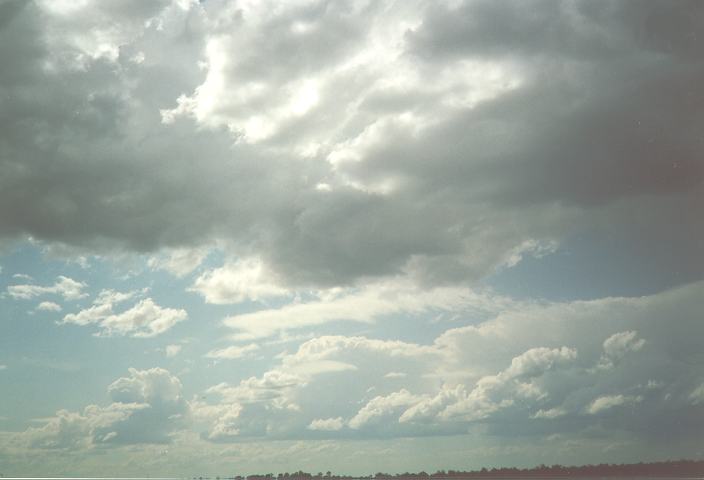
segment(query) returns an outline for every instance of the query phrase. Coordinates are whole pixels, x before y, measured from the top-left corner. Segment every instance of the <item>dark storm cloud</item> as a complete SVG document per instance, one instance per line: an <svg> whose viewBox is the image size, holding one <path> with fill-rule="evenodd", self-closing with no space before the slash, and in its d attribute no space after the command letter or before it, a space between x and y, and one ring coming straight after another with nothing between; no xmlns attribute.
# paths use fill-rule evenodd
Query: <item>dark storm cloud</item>
<svg viewBox="0 0 704 480"><path fill-rule="evenodd" d="M682 246L662 269L680 269L702 255L702 244L683 239L702 232L702 223L690 210L702 202L703 63L699 56L704 16L698 2L461 2L454 6L415 2L399 5L310 2L275 9L250 7L223 1L183 8L162 2L108 3L83 8L80 15L38 3L8 2L0 16L0 125L0 234L9 239L27 236L93 250L156 251L164 247L194 247L219 243L234 255L260 257L288 283L331 285L407 271L423 282L462 281L486 276L527 241L549 242L578 231L606 226L639 238L638 228L629 226L635 209L638 224L668 234L658 240ZM656 245L641 237L645 253L657 255Z"/></svg>

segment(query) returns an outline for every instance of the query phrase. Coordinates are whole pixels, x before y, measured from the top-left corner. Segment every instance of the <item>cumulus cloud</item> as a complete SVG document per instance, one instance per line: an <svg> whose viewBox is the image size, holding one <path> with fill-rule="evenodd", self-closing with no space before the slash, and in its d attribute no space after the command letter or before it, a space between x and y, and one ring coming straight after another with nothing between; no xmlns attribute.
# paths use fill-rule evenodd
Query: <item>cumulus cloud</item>
<svg viewBox="0 0 704 480"><path fill-rule="evenodd" d="M42 301L36 308L36 310L40 311L59 312L62 310L61 306L58 304L54 302L46 301Z"/></svg>
<svg viewBox="0 0 704 480"><path fill-rule="evenodd" d="M249 259L234 262L220 268L208 271L199 276L194 283L191 290L200 293L208 303L220 304L239 303L247 299L255 301L269 298L282 296L288 294L287 290L277 285L271 273L266 271L261 261L256 259Z"/></svg>
<svg viewBox="0 0 704 480"><path fill-rule="evenodd" d="M364 427L373 422L377 422L382 420L387 416L396 414L396 416L407 407L418 402L421 397L412 394L408 391L403 389L385 396L379 396L375 397L362 407L356 415L349 420L348 424L350 428L359 429Z"/></svg>
<svg viewBox="0 0 704 480"><path fill-rule="evenodd" d="M156 336L172 328L176 323L186 320L188 316L186 310L163 307L158 305L150 298L143 299L130 308L119 313L113 313L114 306L133 297L136 292L119 292L111 290L102 290L93 303L93 306L75 313L65 315L61 323L84 326L94 324L100 327L100 335L108 336L117 335L127 335L138 338L146 338Z"/></svg>
<svg viewBox="0 0 704 480"><path fill-rule="evenodd" d="M115 438L112 431L104 432L114 425L125 421L138 411L149 407L144 404L114 403L107 407L101 407L94 405L87 406L83 412L72 412L65 410L60 410L42 426L30 428L21 434L21 440L31 448L47 449L78 450L90 448L99 443L109 441Z"/></svg>
<svg viewBox="0 0 704 480"><path fill-rule="evenodd" d="M604 353L600 362L597 368L612 368L626 355L630 352L634 352L640 350L646 343L644 339L637 339L637 331L626 331L614 334L605 340L603 345Z"/></svg>
<svg viewBox="0 0 704 480"><path fill-rule="evenodd" d="M461 389L450 390L451 395L447 395L447 390L441 391L436 398L430 400L430 404L404 414L406 420L411 420L421 414L434 413L443 420L457 419L474 420L485 418L505 408L514 406L515 403L523 399L538 400L545 398L547 394L540 386L531 380L542 376L554 368L572 363L577 357L577 350L564 347L553 349L543 347L533 348L512 359L509 367L495 375L484 376L478 380L471 391L465 392ZM439 406L444 407L437 411L433 411Z"/></svg>
<svg viewBox="0 0 704 480"><path fill-rule="evenodd" d="M344 427L345 423L341 416L335 418L321 419L317 419L313 420L307 428L310 430L325 431L336 431L340 430Z"/></svg>
<svg viewBox="0 0 704 480"><path fill-rule="evenodd" d="M578 431L607 418L624 430L652 436L657 434L637 419L657 415L673 420L691 417L687 405L698 405L692 384L682 385L684 379L698 379L696 368L682 369L700 353L691 333L700 331L697 305L702 285L696 284L651 296L554 303L516 304L475 325L449 328L428 345L337 334L305 340L296 350L279 355L279 363L262 375L243 380L238 384L220 384L207 391L218 398L199 403L211 441L227 441L252 435L279 438L304 438L314 421L341 418L348 427L337 430L316 429L316 435L339 436L396 436L461 433L478 423L499 435L512 435L517 431L531 432L547 428L555 432ZM639 350L639 362L621 362L618 368L596 369L606 350L616 357L618 352ZM634 409L634 414L614 419L606 414L626 406ZM648 339L648 349L640 349L640 335ZM612 393L618 385L621 393Z"/></svg>
<svg viewBox="0 0 704 480"><path fill-rule="evenodd" d="M619 394L617 395L608 395L597 398L590 404L587 410L587 413L594 415L613 408L626 405L631 405L642 401L642 396L632 396Z"/></svg>
<svg viewBox="0 0 704 480"><path fill-rule="evenodd" d="M130 368L129 376L120 378L108 386L108 393L113 403L105 407L89 405L79 412L61 410L39 427L32 427L15 435L15 439L32 448L70 450L82 450L114 444L168 443L173 432L182 423L188 407L181 396L181 382L167 371L159 368L140 370Z"/></svg>
<svg viewBox="0 0 704 480"><path fill-rule="evenodd" d="M161 307L149 298L145 298L131 308L120 313L108 316L100 321L101 333L108 336L113 335L128 335L139 338L144 338L156 336L170 329L177 323L186 319L188 315L185 310Z"/></svg>
<svg viewBox="0 0 704 480"><path fill-rule="evenodd" d="M58 276L56 282L50 286L42 286L31 284L21 284L11 285L7 287L7 293L13 298L27 300L40 296L49 294L60 295L66 300L76 300L88 296L88 294L82 291L88 286L85 283L77 281L65 276Z"/></svg>

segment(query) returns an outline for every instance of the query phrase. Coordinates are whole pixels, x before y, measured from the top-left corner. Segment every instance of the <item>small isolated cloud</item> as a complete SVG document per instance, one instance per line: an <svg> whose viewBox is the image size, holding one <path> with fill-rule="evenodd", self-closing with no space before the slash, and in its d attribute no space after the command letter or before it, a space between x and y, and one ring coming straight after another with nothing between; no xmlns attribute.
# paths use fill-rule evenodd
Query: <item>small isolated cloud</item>
<svg viewBox="0 0 704 480"><path fill-rule="evenodd" d="M141 338L153 337L167 331L177 323L187 319L187 312L182 309L175 309L158 306L151 298L146 298L140 301L131 308L120 313L113 313L113 308L117 304L125 301L133 296L134 292L123 293L110 290L103 290L98 296L92 306L77 313L65 315L61 324L74 324L83 326L93 324L98 325L101 329L100 335L104 336L119 335L126 335Z"/></svg>
<svg viewBox="0 0 704 480"><path fill-rule="evenodd" d="M531 418L536 419L553 419L565 416L568 413L562 408L553 408L545 410L542 409L537 411Z"/></svg>
<svg viewBox="0 0 704 480"><path fill-rule="evenodd" d="M407 374L403 372L390 372L386 374L385 373L384 378L390 379L403 378L407 377Z"/></svg>
<svg viewBox="0 0 704 480"><path fill-rule="evenodd" d="M692 391L688 398L689 398L691 404L695 405L704 404L704 383Z"/></svg>
<svg viewBox="0 0 704 480"><path fill-rule="evenodd" d="M260 349L259 345L253 343L242 346L231 346L221 349L211 351L206 354L206 358L227 359L238 359L243 358Z"/></svg>
<svg viewBox="0 0 704 480"><path fill-rule="evenodd" d="M86 297L89 294L82 292L87 286L85 283L76 281L68 277L63 276L59 276L54 284L50 286L42 286L30 284L25 284L11 285L7 287L7 291L10 296L15 299L21 299L26 300L48 294L54 294L62 296L66 300L75 300Z"/></svg>
<svg viewBox="0 0 704 480"><path fill-rule="evenodd" d="M624 331L612 335L604 341L603 346L604 352L597 367L600 369L607 369L612 368L620 362L628 353L637 351L643 348L646 342L644 339L638 339L636 331Z"/></svg>
<svg viewBox="0 0 704 480"><path fill-rule="evenodd" d="M41 311L56 312L60 312L63 308L58 304L54 302L48 301L44 301L39 304L36 308L36 310Z"/></svg>
<svg viewBox="0 0 704 480"><path fill-rule="evenodd" d="M170 344L165 347L165 351L166 357L171 358L179 354L182 349L182 346L177 344Z"/></svg>
<svg viewBox="0 0 704 480"><path fill-rule="evenodd" d="M0 365L0 370L4 370L7 369L7 365L1 364Z"/></svg>
<svg viewBox="0 0 704 480"><path fill-rule="evenodd" d="M168 330L177 323L187 319L187 315L186 310L161 307L154 302L151 298L146 298L138 303L130 309L118 314L109 316L100 322L100 326L103 328L103 334L108 335L127 335L144 338L156 336Z"/></svg>
<svg viewBox="0 0 704 480"><path fill-rule="evenodd" d="M320 431L337 431L341 430L344 426L344 421L342 417L335 417L337 418L317 419L313 420L307 427L309 430Z"/></svg>
<svg viewBox="0 0 704 480"><path fill-rule="evenodd" d="M608 395L597 398L587 407L587 413L594 415L613 408L628 405L632 405L642 401L642 396L629 396L620 394L618 395Z"/></svg>

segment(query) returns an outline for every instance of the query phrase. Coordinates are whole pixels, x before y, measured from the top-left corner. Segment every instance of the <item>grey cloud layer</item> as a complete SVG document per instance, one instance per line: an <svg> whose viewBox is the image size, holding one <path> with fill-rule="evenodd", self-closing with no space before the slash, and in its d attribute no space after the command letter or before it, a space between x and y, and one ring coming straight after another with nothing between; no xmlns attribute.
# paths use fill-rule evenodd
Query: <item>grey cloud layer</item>
<svg viewBox="0 0 704 480"><path fill-rule="evenodd" d="M202 3L137 2L136 6L102 1L65 12L50 2L7 2L2 5L0 95L0 234L9 239L25 235L94 250L156 251L168 247L206 247L217 243L236 256L260 258L283 284L328 285L405 272L426 283L475 279L492 271L526 241L549 242L579 230L607 226L639 241L643 254L659 259L662 241L675 246L662 269L687 272L685 279L702 276L690 260L701 256L702 223L693 210L702 198L701 88L704 78L699 31L704 24L697 2L456 2L431 6L423 2L288 2L276 9L271 1L247 7L221 0ZM189 268L174 264L169 267L180 273Z"/></svg>

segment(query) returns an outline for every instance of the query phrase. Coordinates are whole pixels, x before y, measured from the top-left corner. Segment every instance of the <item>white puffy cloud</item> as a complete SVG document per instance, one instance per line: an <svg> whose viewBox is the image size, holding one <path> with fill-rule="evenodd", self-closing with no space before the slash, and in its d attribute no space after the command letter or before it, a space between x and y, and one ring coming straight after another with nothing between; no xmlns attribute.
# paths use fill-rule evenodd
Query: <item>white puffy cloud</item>
<svg viewBox="0 0 704 480"><path fill-rule="evenodd" d="M59 312L62 310L61 306L58 304L54 302L48 301L44 301L39 303L39 304L36 308L36 310L40 311Z"/></svg>
<svg viewBox="0 0 704 480"><path fill-rule="evenodd" d="M230 386L226 384L220 384L208 389L207 393L215 393L230 402L247 403L254 403L266 400L271 400L283 398L286 392L292 388L303 383L303 379L298 376L278 370L272 370L265 373L261 378L251 377L242 381L237 386Z"/></svg>
<svg viewBox="0 0 704 480"><path fill-rule="evenodd" d="M178 378L170 374L167 370L160 368L154 368L146 370L138 370L132 367L129 371L130 376L119 378L108 386L108 392L113 400L124 403L128 403L132 402L139 403L143 402L150 403L157 401L161 403L176 404L182 402L181 395L182 385Z"/></svg>
<svg viewBox="0 0 704 480"><path fill-rule="evenodd" d="M32 448L71 450L83 450L113 444L169 443L170 435L182 424L187 413L187 406L181 395L182 386L179 380L167 371L159 368L140 370L131 368L127 377L120 378L108 386L108 393L113 403L105 407L94 405L88 405L80 412L61 410L39 427L32 427L16 435L16 440Z"/></svg>
<svg viewBox="0 0 704 480"><path fill-rule="evenodd" d="M254 343L242 346L238 346L234 345L220 349L213 350L207 353L205 357L219 359L238 359L246 357L260 349L260 346Z"/></svg>
<svg viewBox="0 0 704 480"><path fill-rule="evenodd" d="M630 352L634 352L640 350L646 343L644 339L637 339L637 331L626 331L613 334L603 342L604 353L600 362L597 368L611 368L617 364L622 358Z"/></svg>
<svg viewBox="0 0 704 480"><path fill-rule="evenodd" d="M631 405L642 401L642 396L634 396L618 394L619 395L608 395L597 398L591 403L587 409L587 413L594 415L613 408L627 405Z"/></svg>
<svg viewBox="0 0 704 480"><path fill-rule="evenodd" d="M182 346L177 344L171 344L166 346L164 350L166 357L170 358L174 357L180 353L182 349Z"/></svg>
<svg viewBox="0 0 704 480"><path fill-rule="evenodd" d="M107 407L101 407L94 405L87 406L83 412L72 412L65 410L60 410L41 427L32 427L22 433L20 437L30 448L49 449L85 449L90 448L99 443L109 441L115 438L112 431L104 432L114 425L126 421L136 412L150 407L146 404L126 403L114 403Z"/></svg>
<svg viewBox="0 0 704 480"><path fill-rule="evenodd" d="M512 359L510 367L502 373L507 378L535 377L542 374L555 366L571 362L577 357L577 353L575 349L571 349L564 346L558 349L540 348L533 348L518 356Z"/></svg>
<svg viewBox="0 0 704 480"><path fill-rule="evenodd" d="M145 298L129 309L117 314L110 315L99 322L103 335L128 335L139 338L144 338L156 336L170 329L177 323L186 320L188 316L185 310L162 307L154 303L153 299Z"/></svg>
<svg viewBox="0 0 704 480"><path fill-rule="evenodd" d="M50 286L42 286L30 284L23 284L11 285L7 287L8 294L13 298L26 300L49 294L60 295L66 300L76 300L88 296L88 294L82 291L88 286L85 283L77 281L65 276L58 276L56 282Z"/></svg>
<svg viewBox="0 0 704 480"><path fill-rule="evenodd" d="M348 424L350 428L359 429L364 427L371 423L378 422L387 419L386 417L393 415L397 416L406 408L418 402L422 397L415 395L404 389L384 396L377 396L372 399L357 412L357 414L349 420Z"/></svg>
<svg viewBox="0 0 704 480"><path fill-rule="evenodd" d="M261 261L257 259L247 259L230 263L222 267L205 272L195 280L191 290L200 293L208 303L221 304L239 303L245 300L264 300L271 297L283 296L288 294L287 290L277 285L272 273L267 271Z"/></svg>
<svg viewBox="0 0 704 480"><path fill-rule="evenodd" d="M605 431L615 428L651 437L657 433L636 420L640 416L659 415L675 423L690 415L687 405L698 405L694 391L700 376L695 367L683 369L681 365L694 365L699 350L691 334L700 330L697 305L702 284L694 284L651 296L550 303L506 303L486 320L473 325L448 329L427 345L395 340L384 340L358 336L328 335L305 340L297 349L277 356L279 363L263 374L237 383L214 386L207 393L218 396L202 404L203 411L211 411L205 427L211 440L226 441L249 436L269 436L273 438L298 438L315 431L315 435L333 437L396 436L463 433L477 423L503 436L518 431L578 432L596 424ZM618 368L598 369L607 350L615 360L621 352L639 352L638 362L621 361ZM326 430L309 428L314 421L341 418L349 428ZM614 417L605 414L622 406L633 408L633 415ZM216 428L232 434L214 434ZM601 424L603 419L619 425Z"/></svg>
<svg viewBox="0 0 704 480"><path fill-rule="evenodd" d="M340 430L344 427L345 423L342 417L338 417L334 418L320 419L315 419L311 422L307 428L310 430L323 431L336 431Z"/></svg>
<svg viewBox="0 0 704 480"><path fill-rule="evenodd" d="M541 409L531 416L531 418L538 419L553 419L561 417L568 413L562 408L556 407L557 408L552 408L544 410L545 409Z"/></svg>
<svg viewBox="0 0 704 480"><path fill-rule="evenodd" d="M439 393L438 398L432 399L431 404L406 414L406 420L410 420L422 413L432 412L437 413L438 418L445 420L462 419L471 421L485 418L524 399L533 400L541 400L548 395L533 379L542 376L554 368L570 364L578 357L575 349L564 347L553 349L542 347L533 348L512 359L509 367L495 375L484 376L478 380L472 390L465 393L460 390L449 391L445 390ZM442 410L433 412L434 408L439 405L443 406ZM446 404L448 398L455 401Z"/></svg>
<svg viewBox="0 0 704 480"><path fill-rule="evenodd" d="M74 324L84 326L97 323L101 330L99 334L104 336L119 335L127 335L138 338L146 338L156 336L172 328L176 323L186 320L188 316L186 310L163 307L158 305L150 298L143 299L130 308L118 313L114 313L114 306L133 297L136 292L119 292L111 290L102 290L93 303L93 306L75 313L65 315L61 324Z"/></svg>

